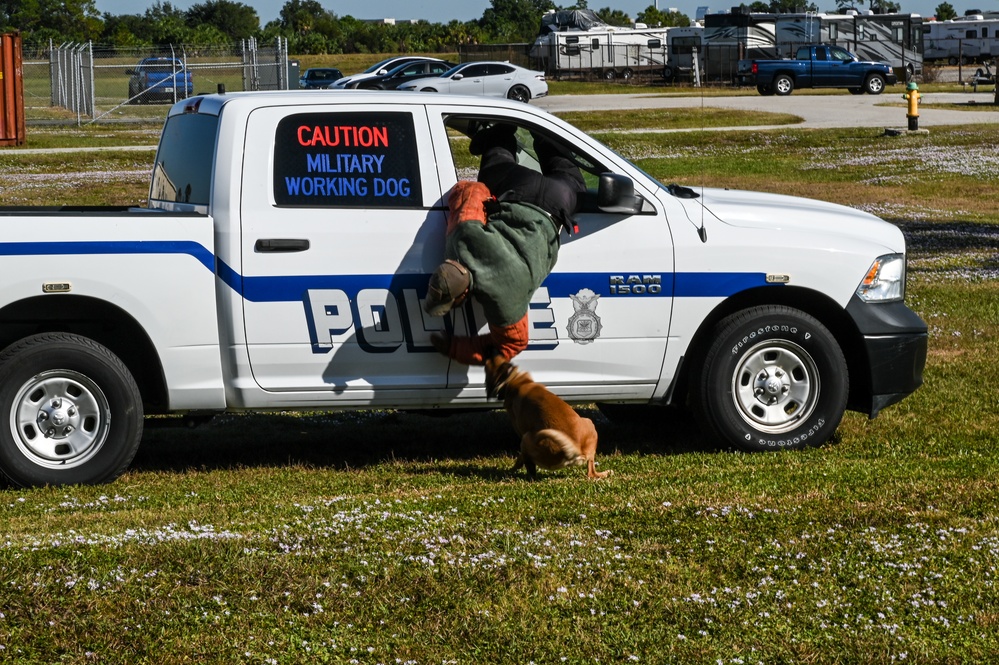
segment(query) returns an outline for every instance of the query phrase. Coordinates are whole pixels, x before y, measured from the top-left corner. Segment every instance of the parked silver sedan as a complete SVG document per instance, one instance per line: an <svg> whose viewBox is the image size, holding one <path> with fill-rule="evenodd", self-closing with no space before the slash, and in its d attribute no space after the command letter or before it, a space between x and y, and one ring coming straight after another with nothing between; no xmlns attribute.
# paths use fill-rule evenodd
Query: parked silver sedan
<svg viewBox="0 0 999 665"><path fill-rule="evenodd" d="M397 88L400 90L475 95L506 98L525 102L548 95L548 86L543 72L530 70L507 62L481 61L464 63L456 66L439 76L419 79L405 83Z"/></svg>

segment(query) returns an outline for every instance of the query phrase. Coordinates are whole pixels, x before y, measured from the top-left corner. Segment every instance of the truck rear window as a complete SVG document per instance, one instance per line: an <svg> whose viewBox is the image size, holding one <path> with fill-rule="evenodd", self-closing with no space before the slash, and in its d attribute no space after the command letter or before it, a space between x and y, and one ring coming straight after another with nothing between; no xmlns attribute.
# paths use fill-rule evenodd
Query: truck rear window
<svg viewBox="0 0 999 665"><path fill-rule="evenodd" d="M172 202L205 206L209 204L218 119L215 115L187 113L169 117L163 130L153 171L150 194L150 201Z"/></svg>
<svg viewBox="0 0 999 665"><path fill-rule="evenodd" d="M412 115L408 113L378 112L368 113L342 112L338 113L308 113L292 115L281 120L276 131L274 157L274 199L277 206L322 207L422 207L422 193L418 153Z"/></svg>

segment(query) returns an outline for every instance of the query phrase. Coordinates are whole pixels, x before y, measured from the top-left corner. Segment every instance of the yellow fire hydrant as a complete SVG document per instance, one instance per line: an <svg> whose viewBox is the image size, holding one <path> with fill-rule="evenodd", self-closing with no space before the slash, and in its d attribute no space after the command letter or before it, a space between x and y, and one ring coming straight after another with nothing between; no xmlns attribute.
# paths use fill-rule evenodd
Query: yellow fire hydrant
<svg viewBox="0 0 999 665"><path fill-rule="evenodd" d="M918 107L920 96L916 82L909 82L907 85L907 92L901 96L908 101L907 120L908 118L908 130L913 131L918 130L918 120L919 116Z"/></svg>

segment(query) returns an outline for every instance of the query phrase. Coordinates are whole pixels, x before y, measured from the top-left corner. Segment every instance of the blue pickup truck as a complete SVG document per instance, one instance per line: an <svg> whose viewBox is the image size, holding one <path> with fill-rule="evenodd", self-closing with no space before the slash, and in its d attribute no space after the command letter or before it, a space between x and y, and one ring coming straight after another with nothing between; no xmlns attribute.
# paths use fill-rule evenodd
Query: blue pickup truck
<svg viewBox="0 0 999 665"><path fill-rule="evenodd" d="M840 47L832 45L809 45L798 48L795 59L769 60L740 60L738 72L740 79L750 84L755 84L760 95L789 95L796 88L845 88L854 94L866 93L876 95L881 93L886 85L898 83L898 79L889 64L880 62L862 61L855 55Z"/></svg>
<svg viewBox="0 0 999 665"><path fill-rule="evenodd" d="M124 72L129 76L128 93L128 101L133 104L157 101L172 103L194 95L193 76L180 59L168 57L148 57L143 59L133 68Z"/></svg>

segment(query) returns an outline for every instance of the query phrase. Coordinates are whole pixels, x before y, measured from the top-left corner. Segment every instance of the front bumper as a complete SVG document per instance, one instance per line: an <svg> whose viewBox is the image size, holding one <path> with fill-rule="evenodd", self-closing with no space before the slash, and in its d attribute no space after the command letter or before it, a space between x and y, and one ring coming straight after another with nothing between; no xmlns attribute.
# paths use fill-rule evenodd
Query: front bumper
<svg viewBox="0 0 999 665"><path fill-rule="evenodd" d="M928 331L926 323L902 302L867 304L854 295L846 310L860 332L863 350L866 357L866 368L867 390L858 390L859 386L855 382L852 387L850 408L867 413L872 419L885 407L900 401L920 387L923 381L922 376L926 361L928 345Z"/></svg>

